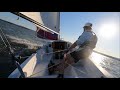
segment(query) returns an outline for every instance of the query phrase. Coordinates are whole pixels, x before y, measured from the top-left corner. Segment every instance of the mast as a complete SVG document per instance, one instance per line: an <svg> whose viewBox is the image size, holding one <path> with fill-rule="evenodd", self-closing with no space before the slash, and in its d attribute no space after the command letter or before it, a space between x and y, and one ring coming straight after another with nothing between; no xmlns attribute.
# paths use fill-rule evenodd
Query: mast
<svg viewBox="0 0 120 90"><path fill-rule="evenodd" d="M60 11L59 13L59 21L58 19L59 23L59 33L58 38L60 41Z"/></svg>

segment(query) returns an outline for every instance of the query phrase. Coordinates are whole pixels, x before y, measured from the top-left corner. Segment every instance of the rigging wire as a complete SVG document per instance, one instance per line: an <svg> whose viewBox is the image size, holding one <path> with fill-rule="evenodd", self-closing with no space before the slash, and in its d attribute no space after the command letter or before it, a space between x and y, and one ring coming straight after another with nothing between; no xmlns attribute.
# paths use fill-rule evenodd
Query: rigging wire
<svg viewBox="0 0 120 90"><path fill-rule="evenodd" d="M0 37L2 41L5 46L1 48L3 49L0 50L1 53L5 48L6 50L7 46L1 34L0 33Z"/></svg>
<svg viewBox="0 0 120 90"><path fill-rule="evenodd" d="M1 33L0 36L6 47L8 47L9 50L10 50L10 53L12 57L12 59L17 68L16 66L21 74L21 76L22 78L25 78L24 72L22 70L21 66L20 66L19 62L17 61L18 58L15 57L15 55L14 55L14 51L11 46L5 34L4 33L1 28L0 29L5 39L5 40L2 37ZM7 41L7 44L5 43L5 40ZM8 44L8 45L7 45Z"/></svg>
<svg viewBox="0 0 120 90"><path fill-rule="evenodd" d="M0 35L1 39L3 42L5 46L6 48L7 46L1 34Z"/></svg>
<svg viewBox="0 0 120 90"><path fill-rule="evenodd" d="M4 33L0 27L0 29L7 42L10 48L11 48L11 46L5 34Z"/></svg>

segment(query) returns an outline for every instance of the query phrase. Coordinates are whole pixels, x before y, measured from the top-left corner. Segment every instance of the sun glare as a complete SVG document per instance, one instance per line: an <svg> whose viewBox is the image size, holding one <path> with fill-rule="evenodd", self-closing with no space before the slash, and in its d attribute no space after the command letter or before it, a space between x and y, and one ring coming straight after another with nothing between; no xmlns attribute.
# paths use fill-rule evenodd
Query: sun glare
<svg viewBox="0 0 120 90"><path fill-rule="evenodd" d="M100 57L102 56L98 54L93 52L91 56L93 62L99 65L102 61L103 59L103 57Z"/></svg>
<svg viewBox="0 0 120 90"><path fill-rule="evenodd" d="M106 23L102 24L99 30L100 37L101 35L102 37L110 39L110 38L114 37L118 28L117 24L113 23Z"/></svg>

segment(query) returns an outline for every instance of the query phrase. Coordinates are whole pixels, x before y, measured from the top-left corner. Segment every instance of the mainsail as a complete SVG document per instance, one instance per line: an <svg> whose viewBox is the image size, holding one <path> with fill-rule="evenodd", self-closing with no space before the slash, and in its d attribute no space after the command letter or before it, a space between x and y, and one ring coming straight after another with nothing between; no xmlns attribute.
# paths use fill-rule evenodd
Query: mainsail
<svg viewBox="0 0 120 90"><path fill-rule="evenodd" d="M36 21L37 22L41 23L42 24L43 24L42 20L40 16L40 12L19 12L22 14Z"/></svg>
<svg viewBox="0 0 120 90"><path fill-rule="evenodd" d="M55 40L59 39L60 25L60 12L19 12L17 13L20 17L21 16L24 18L30 20L28 21L32 21L36 26L37 28L36 32L37 30L37 36L41 38Z"/></svg>
<svg viewBox="0 0 120 90"><path fill-rule="evenodd" d="M46 26L47 27L48 27L53 30L59 33L60 21L60 16L59 12L40 12L40 13L42 20L43 23L42 24Z"/></svg>

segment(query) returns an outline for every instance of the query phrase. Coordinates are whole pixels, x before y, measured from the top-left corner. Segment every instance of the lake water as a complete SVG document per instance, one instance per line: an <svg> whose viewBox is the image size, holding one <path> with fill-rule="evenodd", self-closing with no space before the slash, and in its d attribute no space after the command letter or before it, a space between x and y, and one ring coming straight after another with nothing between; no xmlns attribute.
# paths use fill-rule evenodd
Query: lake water
<svg viewBox="0 0 120 90"><path fill-rule="evenodd" d="M90 58L92 58L92 61L98 65L103 68L107 71L109 72L107 73L109 73L115 77L118 78L120 78L120 58L119 60L115 59L102 55L95 52L93 52Z"/></svg>

